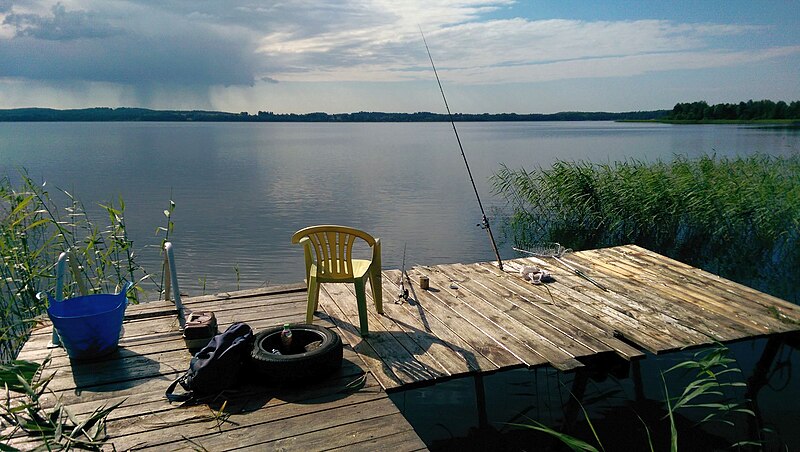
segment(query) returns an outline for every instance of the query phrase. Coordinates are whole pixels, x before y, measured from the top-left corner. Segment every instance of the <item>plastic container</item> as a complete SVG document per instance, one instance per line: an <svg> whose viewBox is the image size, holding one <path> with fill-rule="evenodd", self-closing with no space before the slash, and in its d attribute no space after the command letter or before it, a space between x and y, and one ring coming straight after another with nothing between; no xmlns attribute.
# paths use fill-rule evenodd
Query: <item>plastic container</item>
<svg viewBox="0 0 800 452"><path fill-rule="evenodd" d="M289 324L284 324L281 334L281 349L283 353L287 353L291 350L292 342L292 332L290 328Z"/></svg>
<svg viewBox="0 0 800 452"><path fill-rule="evenodd" d="M203 311L189 313L183 333L183 337L188 350L194 353L209 344L212 338L219 333L217 321L214 313L210 311Z"/></svg>
<svg viewBox="0 0 800 452"><path fill-rule="evenodd" d="M99 294L76 297L57 302L48 294L49 302L48 315L57 331L64 347L70 359L79 360L95 359L109 354L117 350L125 310L127 306L126 293L133 284L127 282L119 294Z"/></svg>

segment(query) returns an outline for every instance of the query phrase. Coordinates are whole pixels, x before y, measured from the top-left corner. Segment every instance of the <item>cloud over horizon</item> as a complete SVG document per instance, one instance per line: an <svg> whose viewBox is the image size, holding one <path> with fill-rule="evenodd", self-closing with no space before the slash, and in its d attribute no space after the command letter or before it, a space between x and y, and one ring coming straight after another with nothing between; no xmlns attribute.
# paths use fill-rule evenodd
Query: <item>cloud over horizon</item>
<svg viewBox="0 0 800 452"><path fill-rule="evenodd" d="M284 83L403 82L430 81L430 70L419 30L424 30L441 75L451 84L487 85L632 76L649 73L733 67L800 55L800 43L753 46L748 38L771 33L769 25L680 21L655 18L644 19L592 20L553 17L544 19L507 14L516 6L514 1L458 0L399 2L388 0L366 0L313 2L294 0L273 4L245 0L233 2L127 1L76 0L56 2L43 0L0 1L0 107L23 102L19 94L10 95L8 86L63 90L65 100L99 87L107 99L127 99L145 107L170 103L160 96L177 93L202 107L215 107L221 89L254 89L253 94L263 93L267 84L274 90Z"/></svg>

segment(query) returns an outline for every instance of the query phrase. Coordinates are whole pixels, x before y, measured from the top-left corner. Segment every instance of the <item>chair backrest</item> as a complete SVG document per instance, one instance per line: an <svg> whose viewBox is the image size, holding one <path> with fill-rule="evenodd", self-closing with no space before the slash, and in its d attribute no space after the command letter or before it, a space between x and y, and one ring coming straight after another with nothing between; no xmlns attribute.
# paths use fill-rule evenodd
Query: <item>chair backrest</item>
<svg viewBox="0 0 800 452"><path fill-rule="evenodd" d="M319 277L348 279L354 276L352 261L353 246L357 239L363 239L370 247L374 247L376 239L367 233L350 227L334 225L318 225L299 230L292 237L292 244L303 243L306 256L306 262L307 272L312 260L311 253L312 249L314 254L313 258L317 266L317 273Z"/></svg>

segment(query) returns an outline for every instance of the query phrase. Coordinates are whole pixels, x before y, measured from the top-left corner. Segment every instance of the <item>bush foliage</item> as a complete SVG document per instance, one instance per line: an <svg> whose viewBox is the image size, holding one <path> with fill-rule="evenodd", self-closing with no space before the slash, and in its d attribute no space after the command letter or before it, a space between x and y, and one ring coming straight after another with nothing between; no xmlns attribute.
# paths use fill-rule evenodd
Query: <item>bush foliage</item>
<svg viewBox="0 0 800 452"><path fill-rule="evenodd" d="M64 208L59 208L45 184L37 184L23 172L21 185L15 186L7 176L0 179L0 254L3 260L0 271L0 361L5 362L13 358L26 339L36 317L46 312L46 303L38 300L36 296L39 291L49 291L52 295L55 287L55 264L60 253L69 252L75 268L85 282L87 293L114 293L127 281L141 281L149 276L137 263L131 240L127 237L124 217L125 203L120 199L117 206L112 203L101 206L106 218L97 222L90 217L83 205L68 192L57 189L56 196L65 200ZM64 297L79 293L74 279L65 278Z"/></svg>

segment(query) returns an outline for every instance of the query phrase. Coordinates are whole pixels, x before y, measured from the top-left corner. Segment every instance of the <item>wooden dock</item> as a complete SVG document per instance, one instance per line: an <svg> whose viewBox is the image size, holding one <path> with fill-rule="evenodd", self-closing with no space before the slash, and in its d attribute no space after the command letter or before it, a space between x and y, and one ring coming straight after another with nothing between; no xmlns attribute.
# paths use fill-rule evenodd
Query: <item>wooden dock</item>
<svg viewBox="0 0 800 452"><path fill-rule="evenodd" d="M340 327L340 331L384 389L390 391L449 378L513 368L549 365L561 370L576 369L601 356L614 354L629 361L643 357L643 350L656 354L715 343L755 338L800 331L800 307L636 246L623 246L568 254L562 260L589 275L609 290L602 290L551 259L522 258L504 262L504 272L492 263L456 264L414 267L409 270L410 298L398 304L400 270L384 272L383 295L384 316L378 315L370 304L369 315L370 336L362 340L357 333L358 316L351 284L323 284L319 306ZM523 266L534 266L548 270L556 281L537 286L523 280L518 270ZM430 290L419 289L419 276L429 277Z"/></svg>
<svg viewBox="0 0 800 452"><path fill-rule="evenodd" d="M605 357L617 360L638 360L647 352L662 353L689 347L769 336L778 338L800 330L800 307L635 246L626 246L571 253L562 259L607 287L607 292L572 273L555 260L519 259L505 261L505 272L492 263L415 266L408 271L409 299L398 302L400 269L383 272L384 315L378 315L369 299L369 337L360 338L358 316L352 284L324 284L320 294L320 308L315 322L335 328L346 343L343 369L331 377L304 388L249 387L226 397L225 416L215 412L221 405L183 407L167 402L163 393L168 384L187 369L190 357L181 338L173 306L161 301L128 308L119 350L107 360L95 363L71 363L61 349L47 350L51 329L47 324L36 330L18 358L40 362L52 351L52 362L46 371L57 373L49 388L80 417L101 405L125 400L108 418L108 449L193 449L324 450L342 448L357 450L422 450L425 445L385 393L467 375L477 376L510 368L549 366L565 371L589 367ZM223 329L236 320L246 322L256 330L277 324L303 322L306 303L305 285L291 285L187 299L188 310L214 310ZM534 286L519 275L521 266L537 266L550 272L556 281ZM11 442L15 447L30 448L35 445L22 435ZM353 389L347 385L366 375L365 386ZM419 289L419 276L429 277L430 289Z"/></svg>
<svg viewBox="0 0 800 452"><path fill-rule="evenodd" d="M220 415L222 399L209 405L184 406L166 401L164 392L169 383L186 370L191 356L186 349L179 330L174 306L163 301L128 307L120 347L109 359L93 363L70 363L63 349L47 349L52 327L46 325L36 330L18 358L39 362L52 352L52 361L44 375L55 372L56 376L49 387L80 419L100 406L125 401L108 417L107 428L109 438L103 449L200 450L330 450L340 448L351 450L423 450L427 447L370 374L364 375L359 359L350 347L345 346L343 368L329 378L300 388L285 388L251 385L237 392L225 393L226 405ZM186 299L183 304L190 310L213 310L222 330L235 321L246 322L256 331L275 325L301 322L304 318L306 299L305 285L293 285ZM23 435L10 442L15 447L29 450L38 444ZM367 376L363 387L348 388L348 384ZM53 396L48 396L47 403L53 404Z"/></svg>

